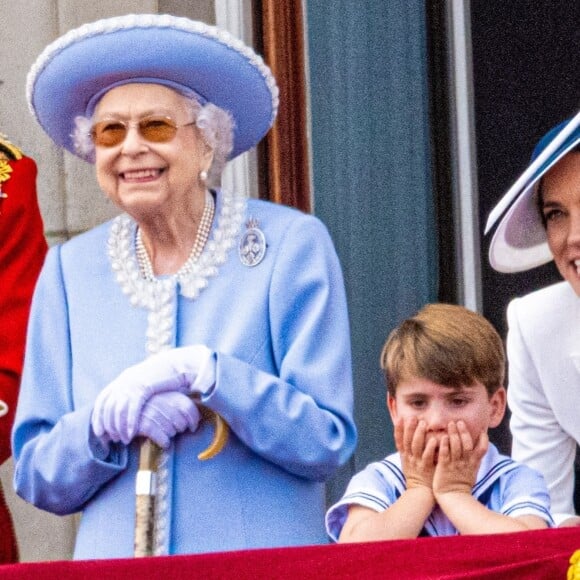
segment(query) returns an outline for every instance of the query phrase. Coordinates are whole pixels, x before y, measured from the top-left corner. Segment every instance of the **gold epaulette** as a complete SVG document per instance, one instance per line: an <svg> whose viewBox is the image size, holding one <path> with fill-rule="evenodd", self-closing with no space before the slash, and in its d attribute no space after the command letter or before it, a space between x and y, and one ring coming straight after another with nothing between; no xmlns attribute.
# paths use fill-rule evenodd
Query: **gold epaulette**
<svg viewBox="0 0 580 580"><path fill-rule="evenodd" d="M2 184L10 179L13 170L8 161L20 160L23 156L22 151L10 142L4 134L0 133L0 216L2 212L1 208L3 200L9 196L6 193L2 191Z"/></svg>
<svg viewBox="0 0 580 580"><path fill-rule="evenodd" d="M22 158L23 152L17 147L9 141L5 134L0 133L0 161L17 160Z"/></svg>

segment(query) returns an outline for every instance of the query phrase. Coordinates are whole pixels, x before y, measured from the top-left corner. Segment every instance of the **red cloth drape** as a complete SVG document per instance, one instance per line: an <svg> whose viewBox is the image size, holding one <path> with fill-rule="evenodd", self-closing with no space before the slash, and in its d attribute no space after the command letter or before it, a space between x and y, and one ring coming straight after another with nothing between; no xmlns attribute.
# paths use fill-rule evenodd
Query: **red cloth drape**
<svg viewBox="0 0 580 580"><path fill-rule="evenodd" d="M540 580L565 579L571 555L580 547L580 528L565 528L486 536L463 536L382 542L229 552L189 556L158 557L154 558L18 564L0 567L0 579L29 580L40 578L47 580L147 578L170 578L176 580L199 578L206 580L231 578L236 580L255 579L325 579L358 578L367 580L390 578L401 580L485 580Z"/></svg>

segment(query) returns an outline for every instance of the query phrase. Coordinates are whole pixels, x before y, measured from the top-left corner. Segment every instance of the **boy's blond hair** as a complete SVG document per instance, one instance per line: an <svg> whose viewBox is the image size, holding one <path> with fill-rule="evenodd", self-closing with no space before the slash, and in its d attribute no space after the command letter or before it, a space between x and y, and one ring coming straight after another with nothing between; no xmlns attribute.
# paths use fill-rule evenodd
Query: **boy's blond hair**
<svg viewBox="0 0 580 580"><path fill-rule="evenodd" d="M477 381L485 386L490 397L503 384L505 373L505 357L503 344L499 335L492 325L482 316L461 306L446 304L429 304L423 308L414 316L406 320L390 334L383 348L380 359L381 367L384 371L389 394L395 396L397 386L401 381L413 378L423 378L447 386L457 388L462 385L472 385Z"/></svg>

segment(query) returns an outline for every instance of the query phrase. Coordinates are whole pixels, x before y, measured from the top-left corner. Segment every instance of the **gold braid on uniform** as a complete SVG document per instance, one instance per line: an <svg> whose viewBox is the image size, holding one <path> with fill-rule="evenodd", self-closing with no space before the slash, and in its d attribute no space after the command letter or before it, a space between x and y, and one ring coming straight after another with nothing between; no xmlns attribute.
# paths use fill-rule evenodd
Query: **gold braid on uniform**
<svg viewBox="0 0 580 580"><path fill-rule="evenodd" d="M17 160L22 158L23 154L21 150L13 144L7 139L6 135L0 133L0 160L8 161L9 160Z"/></svg>
<svg viewBox="0 0 580 580"><path fill-rule="evenodd" d="M10 142L4 134L0 133L0 214L1 212L1 201L8 196L2 191L2 184L8 180L12 171L12 168L8 162L21 159L23 155L22 151Z"/></svg>

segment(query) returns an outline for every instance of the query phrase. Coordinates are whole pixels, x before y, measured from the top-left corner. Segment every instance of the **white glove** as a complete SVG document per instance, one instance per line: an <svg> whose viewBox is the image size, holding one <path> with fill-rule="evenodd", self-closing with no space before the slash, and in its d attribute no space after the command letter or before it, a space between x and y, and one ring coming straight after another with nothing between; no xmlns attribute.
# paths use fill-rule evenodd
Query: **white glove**
<svg viewBox="0 0 580 580"><path fill-rule="evenodd" d="M193 433L197 429L201 416L196 404L190 397L179 392L171 391L156 394L145 403L138 422L137 435L149 438L160 447L166 449L169 445L171 440L177 433L181 433L188 429Z"/></svg>
<svg viewBox="0 0 580 580"><path fill-rule="evenodd" d="M185 394L205 394L215 385L215 370L216 362L215 353L203 345L194 345L161 352L146 359L142 362L128 368L104 388L96 399L92 414L91 425L96 436L102 438L105 434L113 441L120 441L127 444L135 437L142 409L145 404L154 394L171 391L175 391Z"/></svg>

